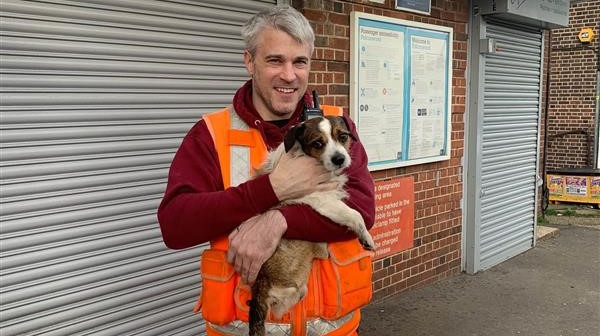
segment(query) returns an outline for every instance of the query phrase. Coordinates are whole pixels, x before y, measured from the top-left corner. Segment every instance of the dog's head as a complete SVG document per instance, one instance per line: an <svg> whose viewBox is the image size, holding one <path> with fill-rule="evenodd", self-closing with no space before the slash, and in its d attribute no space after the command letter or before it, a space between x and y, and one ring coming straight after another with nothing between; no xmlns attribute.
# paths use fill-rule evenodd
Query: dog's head
<svg viewBox="0 0 600 336"><path fill-rule="evenodd" d="M345 119L341 117L334 117L329 116L313 118L301 123L289 130L284 139L284 144L286 152L290 151L297 143L304 153L319 160L324 165L326 169L333 172L342 170L348 167L351 162L349 152L351 141L356 140L350 131Z"/></svg>

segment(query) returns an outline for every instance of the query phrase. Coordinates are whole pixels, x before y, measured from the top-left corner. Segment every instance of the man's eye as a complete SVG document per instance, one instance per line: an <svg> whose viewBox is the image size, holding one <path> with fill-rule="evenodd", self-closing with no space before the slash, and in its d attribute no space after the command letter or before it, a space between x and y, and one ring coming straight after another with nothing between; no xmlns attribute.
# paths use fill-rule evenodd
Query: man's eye
<svg viewBox="0 0 600 336"><path fill-rule="evenodd" d="M311 146L316 149L320 149L324 146L323 142L319 141L314 141L316 142L311 143Z"/></svg>
<svg viewBox="0 0 600 336"><path fill-rule="evenodd" d="M303 68L307 66L309 62L306 60L299 60L294 62L295 66L299 68Z"/></svg>

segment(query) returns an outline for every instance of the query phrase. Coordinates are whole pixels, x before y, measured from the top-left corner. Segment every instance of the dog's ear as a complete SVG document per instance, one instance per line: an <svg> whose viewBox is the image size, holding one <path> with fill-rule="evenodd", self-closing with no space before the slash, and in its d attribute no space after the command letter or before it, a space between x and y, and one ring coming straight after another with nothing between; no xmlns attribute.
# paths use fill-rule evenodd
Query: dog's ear
<svg viewBox="0 0 600 336"><path fill-rule="evenodd" d="M299 124L288 130L284 138L284 147L286 152L287 152L292 148L299 137L304 133L305 125L303 124Z"/></svg>
<svg viewBox="0 0 600 336"><path fill-rule="evenodd" d="M335 117L337 118L341 121L340 122L344 124L347 131L352 140L357 141L357 139L354 135L351 130L351 128L348 122L345 117L339 116Z"/></svg>

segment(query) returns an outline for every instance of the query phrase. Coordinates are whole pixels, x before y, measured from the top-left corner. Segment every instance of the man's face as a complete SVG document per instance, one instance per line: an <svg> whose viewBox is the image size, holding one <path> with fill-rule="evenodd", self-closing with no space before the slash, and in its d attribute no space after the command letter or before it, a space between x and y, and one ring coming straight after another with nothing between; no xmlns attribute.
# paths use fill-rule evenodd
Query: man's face
<svg viewBox="0 0 600 336"><path fill-rule="evenodd" d="M255 108L264 120L277 120L290 118L295 110L298 103L303 96L307 88L310 65L310 50L308 45L299 43L285 32L272 29L264 29L259 36L259 42L254 55L250 55L247 50L244 54L244 60L248 71L253 79L253 92L252 97Z"/></svg>

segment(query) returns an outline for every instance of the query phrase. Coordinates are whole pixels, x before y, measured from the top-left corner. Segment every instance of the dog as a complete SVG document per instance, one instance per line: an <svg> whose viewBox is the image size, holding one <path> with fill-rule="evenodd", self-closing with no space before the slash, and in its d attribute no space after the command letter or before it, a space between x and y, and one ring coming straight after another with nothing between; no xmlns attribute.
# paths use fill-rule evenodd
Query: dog
<svg viewBox="0 0 600 336"><path fill-rule="evenodd" d="M291 204L307 204L322 215L354 232L365 249L373 250L375 245L360 213L346 205L343 201L348 195L343 188L348 179L343 172L351 163L349 152L351 142L356 140L352 135L344 118L327 116L312 118L297 125L287 132L281 145L274 151L270 153L267 160L256 175L267 174L273 170L284 152L288 152L294 156L308 155L318 160L331 174L331 181L338 181L338 188L330 191L316 192L298 199L284 201L279 206ZM279 318L304 297L307 291L307 283L313 259L318 258L324 259L328 258L327 244L296 240L282 239L272 256L263 264L251 289L252 298L249 302L249 336L265 336L265 321L270 308L274 316Z"/></svg>

